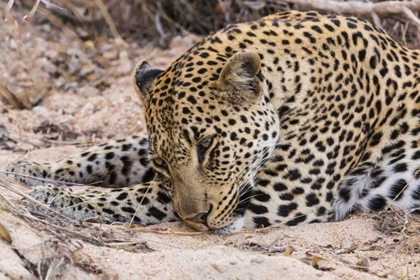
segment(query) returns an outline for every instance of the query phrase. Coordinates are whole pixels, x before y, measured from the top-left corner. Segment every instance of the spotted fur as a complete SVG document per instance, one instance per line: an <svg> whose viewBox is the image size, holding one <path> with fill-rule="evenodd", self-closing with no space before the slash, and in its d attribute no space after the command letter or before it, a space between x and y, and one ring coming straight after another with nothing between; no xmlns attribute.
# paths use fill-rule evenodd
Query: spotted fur
<svg viewBox="0 0 420 280"><path fill-rule="evenodd" d="M129 185L139 184L107 192L89 191L79 194L57 187L37 187L31 192L37 199L50 203L55 209L64 209L66 215L75 218L100 216L113 220L130 220L133 216L136 222L146 224L181 219L198 230L210 230L221 233L233 233L244 226L250 228L278 224L293 225L341 219L353 211L380 211L389 205L409 210L420 206L420 121L419 52L399 45L384 32L366 21L351 17L325 16L315 12L285 12L253 22L230 25L203 40L178 59L165 71L153 68L143 61L138 64L134 73L136 90L144 105L149 142L144 137L127 139L117 144L104 144L82 154L51 165L32 165L19 168L13 163L7 169L65 181L89 183L102 180L105 184ZM147 145L153 170L145 160ZM151 183L145 184L145 177L152 178L155 171L157 176ZM32 185L40 182L21 178L24 182ZM109 152L115 156L108 159Z"/></svg>

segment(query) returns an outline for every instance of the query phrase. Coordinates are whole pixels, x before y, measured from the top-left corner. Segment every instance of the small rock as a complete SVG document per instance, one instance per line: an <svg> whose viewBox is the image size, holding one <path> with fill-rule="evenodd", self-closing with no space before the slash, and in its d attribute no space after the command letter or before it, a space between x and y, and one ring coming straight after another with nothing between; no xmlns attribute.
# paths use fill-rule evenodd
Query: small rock
<svg viewBox="0 0 420 280"><path fill-rule="evenodd" d="M116 50L109 50L111 51L107 51L102 54L103 57L108 60L114 60L118 58L118 51Z"/></svg>

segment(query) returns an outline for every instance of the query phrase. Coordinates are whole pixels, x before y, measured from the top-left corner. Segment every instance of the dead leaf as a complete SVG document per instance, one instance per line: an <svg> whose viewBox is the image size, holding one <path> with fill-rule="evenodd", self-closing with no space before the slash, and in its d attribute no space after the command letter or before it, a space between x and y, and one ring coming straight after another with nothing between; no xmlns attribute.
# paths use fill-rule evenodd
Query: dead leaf
<svg viewBox="0 0 420 280"><path fill-rule="evenodd" d="M360 249L360 251L372 251L379 250L383 250L385 249L377 245L371 245L365 248Z"/></svg>
<svg viewBox="0 0 420 280"><path fill-rule="evenodd" d="M26 109L30 109L33 107L32 106L29 101L25 96L24 94L19 95L19 96L4 85L0 82L0 99L6 104L7 104L11 105L13 109L21 109L19 110Z"/></svg>
<svg viewBox="0 0 420 280"><path fill-rule="evenodd" d="M6 127L5 126L0 124L0 150L13 150L14 146L17 142L9 137L9 133Z"/></svg>
<svg viewBox="0 0 420 280"><path fill-rule="evenodd" d="M309 257L305 258L302 258L301 261L309 265L310 265L316 269L323 271L331 271L336 269L337 265L333 262L319 256L315 255L310 252L306 252L305 255Z"/></svg>
<svg viewBox="0 0 420 280"><path fill-rule="evenodd" d="M313 267L319 270L324 271L331 271L336 269L336 265L332 262L328 260L318 256L314 256L312 259L311 263Z"/></svg>
<svg viewBox="0 0 420 280"><path fill-rule="evenodd" d="M357 246L353 246L351 241L349 239L345 239L342 241L341 248L333 251L335 252L333 253L338 254L349 253L353 251L357 248Z"/></svg>
<svg viewBox="0 0 420 280"><path fill-rule="evenodd" d="M356 265L355 269L363 272L368 272L369 270L369 262L368 258L364 258L360 260L356 263Z"/></svg>
<svg viewBox="0 0 420 280"><path fill-rule="evenodd" d="M395 249L396 252L405 254L410 253L415 253L413 254L420 253L420 237L414 237L408 236L398 244Z"/></svg>
<svg viewBox="0 0 420 280"><path fill-rule="evenodd" d="M293 251L294 253L294 247L289 245L288 247L287 245L286 251L284 253L285 256L289 256L292 255Z"/></svg>
<svg viewBox="0 0 420 280"><path fill-rule="evenodd" d="M48 121L43 121L39 126L34 128L33 131L36 133L40 133L44 134L48 136L46 140L50 140L71 141L77 139L77 137L81 135L80 134L71 130L70 126L66 124L58 124L52 123Z"/></svg>
<svg viewBox="0 0 420 280"><path fill-rule="evenodd" d="M0 240L7 242L9 244L13 243L12 242L12 239L9 233L5 227L0 223Z"/></svg>
<svg viewBox="0 0 420 280"><path fill-rule="evenodd" d="M3 11L2 16L3 20L6 21L7 21L7 19L14 2L14 0L9 0L6 6Z"/></svg>
<svg viewBox="0 0 420 280"><path fill-rule="evenodd" d="M222 15L226 13L225 12L229 10L230 8L230 4L227 2L218 1L220 2L216 5L215 10L216 14Z"/></svg>
<svg viewBox="0 0 420 280"><path fill-rule="evenodd" d="M258 10L262 9L266 6L266 2L264 1L244 1L243 4L244 5L252 9L253 10Z"/></svg>
<svg viewBox="0 0 420 280"><path fill-rule="evenodd" d="M35 13L38 8L40 1L41 0L37 0L34 5L32 9L29 14L25 15L24 18L25 21L28 21L32 19Z"/></svg>
<svg viewBox="0 0 420 280"><path fill-rule="evenodd" d="M0 141L4 141L9 139L9 133L7 129L4 125L0 125Z"/></svg>
<svg viewBox="0 0 420 280"><path fill-rule="evenodd" d="M319 265L318 267L318 263L323 259L317 256L314 256L311 261L312 268L313 267L317 269L318 269Z"/></svg>
<svg viewBox="0 0 420 280"><path fill-rule="evenodd" d="M279 253L287 251L285 246L275 246L265 247L257 243L251 242L250 243L246 243L241 245L242 248L245 249L249 249L265 253Z"/></svg>
<svg viewBox="0 0 420 280"><path fill-rule="evenodd" d="M284 246L271 246L271 247L264 249L266 250L265 253L278 253L285 252L287 248Z"/></svg>

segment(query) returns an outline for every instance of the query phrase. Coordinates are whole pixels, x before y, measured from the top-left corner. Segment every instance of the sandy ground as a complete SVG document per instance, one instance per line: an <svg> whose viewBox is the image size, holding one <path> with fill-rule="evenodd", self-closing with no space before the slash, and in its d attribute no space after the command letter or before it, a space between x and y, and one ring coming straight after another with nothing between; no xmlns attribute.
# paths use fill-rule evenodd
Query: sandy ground
<svg viewBox="0 0 420 280"><path fill-rule="evenodd" d="M0 279L33 279L37 278L88 279L343 279L420 279L420 240L409 219L404 229L405 215L396 213L385 215L357 214L342 222L248 231L230 236L195 233L179 222L147 227L127 227L123 225L111 225L89 224L88 228L78 228L56 225L62 229L53 230L55 225L45 226L16 214L6 202L21 206L21 196L0 187L0 223L11 236L11 245L0 236ZM13 25L2 23L0 30L1 50L4 55L0 62L1 80L16 91L27 91L35 86L41 89L43 102L29 110L18 110L0 102L0 171L8 162L21 158L42 162L54 161L79 151L85 146L112 138L122 137L144 129L142 107L131 86L130 72L134 62L145 56L154 67L165 67L192 45L196 38L177 38L172 41L170 50L161 50L150 45L128 44L128 52L117 55L112 40L98 45L98 55L111 63L104 68L90 55L85 55L79 43L72 42L53 30L48 25L36 26L22 23L18 33L12 33ZM95 76L81 74L88 67ZM98 242L81 236L94 235ZM22 48L26 51L26 56L20 55ZM44 83L51 85L47 91Z"/></svg>

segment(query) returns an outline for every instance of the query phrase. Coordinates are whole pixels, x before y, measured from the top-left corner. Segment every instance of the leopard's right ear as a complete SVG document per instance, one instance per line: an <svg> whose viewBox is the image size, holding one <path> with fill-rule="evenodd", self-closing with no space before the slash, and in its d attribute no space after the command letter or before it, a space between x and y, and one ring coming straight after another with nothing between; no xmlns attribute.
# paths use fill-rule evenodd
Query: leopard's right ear
<svg viewBox="0 0 420 280"><path fill-rule="evenodd" d="M136 91L139 97L142 101L145 106L149 98L150 90L151 92L151 87L155 79L163 70L158 69L150 67L150 66L145 60L141 60L136 66L133 73L134 85Z"/></svg>

